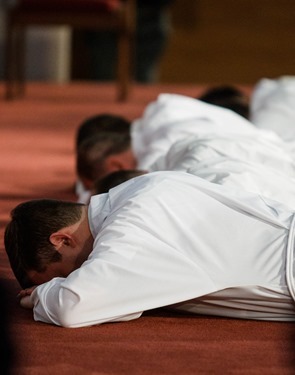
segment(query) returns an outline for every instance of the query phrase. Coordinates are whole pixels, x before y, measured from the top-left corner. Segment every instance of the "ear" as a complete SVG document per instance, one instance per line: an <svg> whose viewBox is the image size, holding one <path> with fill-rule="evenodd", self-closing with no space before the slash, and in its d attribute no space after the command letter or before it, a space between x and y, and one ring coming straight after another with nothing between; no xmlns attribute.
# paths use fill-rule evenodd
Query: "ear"
<svg viewBox="0 0 295 375"><path fill-rule="evenodd" d="M106 158L105 163L105 168L108 172L109 173L117 171L124 169L126 169L125 166L124 158L119 154L113 154Z"/></svg>
<svg viewBox="0 0 295 375"><path fill-rule="evenodd" d="M61 232L56 232L51 234L49 239L51 243L55 246L58 251L64 246L68 246L73 247L75 246L75 243L71 235Z"/></svg>
<svg viewBox="0 0 295 375"><path fill-rule="evenodd" d="M85 177L79 176L81 177L79 177L85 189L90 190L91 190L93 186L93 182L92 180Z"/></svg>

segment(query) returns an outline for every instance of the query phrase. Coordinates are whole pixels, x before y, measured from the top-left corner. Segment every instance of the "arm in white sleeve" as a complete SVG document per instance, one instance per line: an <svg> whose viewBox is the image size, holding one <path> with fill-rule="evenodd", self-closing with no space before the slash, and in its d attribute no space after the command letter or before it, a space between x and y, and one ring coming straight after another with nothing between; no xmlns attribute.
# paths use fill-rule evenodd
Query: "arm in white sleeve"
<svg viewBox="0 0 295 375"><path fill-rule="evenodd" d="M41 321L47 323L69 328L88 326L107 322L126 321L139 318L141 316L142 312L132 314L120 315L104 315L99 313L99 300L98 298L96 309L93 308L93 304L89 304L90 314L86 314L80 309L81 305L84 309L84 304L82 300L83 296L77 294L64 286L65 279L61 278L56 278L44 284L43 284L36 288L32 295L32 299L34 304L34 319L37 321ZM88 315L95 316L95 319L89 319Z"/></svg>

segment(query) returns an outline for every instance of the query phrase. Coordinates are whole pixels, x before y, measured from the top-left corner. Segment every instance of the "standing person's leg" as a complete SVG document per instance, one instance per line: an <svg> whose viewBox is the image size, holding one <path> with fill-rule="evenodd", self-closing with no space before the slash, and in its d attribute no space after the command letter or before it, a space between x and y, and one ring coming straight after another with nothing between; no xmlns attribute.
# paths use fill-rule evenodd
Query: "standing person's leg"
<svg viewBox="0 0 295 375"><path fill-rule="evenodd" d="M135 58L134 69L135 73L134 78L137 82L146 83L157 81L159 63L164 51L170 32L170 19L167 6L156 3L139 2L137 9L136 36L135 45ZM89 52L90 62L91 66L89 68L90 74L94 80L103 81L110 81L115 79L116 71L117 47L117 41L115 33L111 32L94 32L90 31L83 34L84 44Z"/></svg>
<svg viewBox="0 0 295 375"><path fill-rule="evenodd" d="M138 7L137 22L136 47L136 54L135 75L136 81L146 83L157 81L158 77L158 69L160 60L162 56L169 37L171 27L169 13L165 7L159 6L143 5Z"/></svg>

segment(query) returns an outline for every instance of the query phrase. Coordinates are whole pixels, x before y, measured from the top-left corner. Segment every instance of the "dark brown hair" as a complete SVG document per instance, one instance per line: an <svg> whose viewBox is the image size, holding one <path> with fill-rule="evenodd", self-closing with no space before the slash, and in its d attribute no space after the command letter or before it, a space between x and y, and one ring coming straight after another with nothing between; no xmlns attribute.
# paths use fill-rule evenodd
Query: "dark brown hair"
<svg viewBox="0 0 295 375"><path fill-rule="evenodd" d="M126 151L131 147L131 137L129 133L103 132L91 138L85 139L78 148L76 165L77 171L77 175L81 178L86 178L94 182L98 178L100 177L100 173L106 158L111 155Z"/></svg>
<svg viewBox="0 0 295 375"><path fill-rule="evenodd" d="M118 170L120 171L116 171L109 174L103 178L96 181L94 185L94 194L99 194L106 193L112 188L126 181L136 177L144 174L148 172L141 170Z"/></svg>
<svg viewBox="0 0 295 375"><path fill-rule="evenodd" d="M82 212L81 207L83 205L76 203L45 199L35 200L22 203L15 207L11 213L11 221L6 227L4 239L6 251L14 274L23 289L32 285L26 273L31 270L39 272L45 271L48 264L61 260L61 255L50 242L50 235L55 232L63 228L73 224L80 220Z"/></svg>
<svg viewBox="0 0 295 375"><path fill-rule="evenodd" d="M121 134L130 134L130 129L131 125L129 121L121 116L117 115L109 114L99 114L86 119L80 126L77 131L76 140L76 151L79 147L86 139L92 138L101 133L107 132L111 132Z"/></svg>
<svg viewBox="0 0 295 375"><path fill-rule="evenodd" d="M213 87L209 89L204 93L198 99L204 102L229 109L248 119L249 117L249 100L247 96L243 92L237 88L233 86L227 85L221 85L219 86Z"/></svg>

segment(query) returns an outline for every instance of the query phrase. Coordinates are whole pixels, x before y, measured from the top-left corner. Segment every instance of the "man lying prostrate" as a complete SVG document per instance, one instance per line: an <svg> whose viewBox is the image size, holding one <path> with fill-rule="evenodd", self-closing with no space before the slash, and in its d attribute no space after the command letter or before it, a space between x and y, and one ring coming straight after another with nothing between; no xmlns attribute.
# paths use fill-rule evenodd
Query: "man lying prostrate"
<svg viewBox="0 0 295 375"><path fill-rule="evenodd" d="M280 172L264 166L248 161L243 161L232 158L217 158L206 162L197 164L196 167L188 168L188 173L193 174L201 178L216 184L227 186L238 191L242 190L258 194L265 197L282 203L294 209L295 209L295 178L291 178Z"/></svg>
<svg viewBox="0 0 295 375"><path fill-rule="evenodd" d="M283 141L276 134L258 129L243 117L230 110L213 105L185 96L169 94L161 94L156 101L148 105L142 117L131 124L131 137L113 132L106 132L97 135L86 142L79 148L77 156L77 169L78 177L82 182L86 190L91 190L95 181L110 173L120 170L127 169L131 170L135 169L150 170L152 165L161 157L165 156L168 151L173 144L189 137L199 136L245 136L250 137L249 147L253 148L252 143L258 144L260 140L263 144L268 143L272 150L272 143L278 150L278 159L282 159L284 155L290 158ZM89 193L82 192L79 201L84 203L88 201Z"/></svg>
<svg viewBox="0 0 295 375"><path fill-rule="evenodd" d="M288 205L295 208L295 164L293 158L287 153L281 152L281 149L275 144L265 139L256 139L251 136L227 135L218 135L206 135L202 137L189 137L173 144L164 157L160 157L150 168L153 171L168 170L181 171L193 174L214 183L229 186L236 189L241 189L251 192L263 195L271 199L277 200Z"/></svg>
<svg viewBox="0 0 295 375"><path fill-rule="evenodd" d="M261 195L288 205L295 208L295 165L293 159L289 155L281 154L275 144L269 144L249 137L227 136L216 136L192 137L175 143L164 157L160 158L155 164L151 166L151 170L158 171L180 171L190 173L209 181L217 184L229 186L234 189L240 189ZM110 173L103 178L96 181L91 195L105 193L122 182L148 172L141 170L121 170Z"/></svg>
<svg viewBox="0 0 295 375"><path fill-rule="evenodd" d="M194 167L188 167L187 172L213 183L229 187L238 191L242 190L254 193L287 205L295 209L295 179L288 177L284 174L266 167L249 162L239 160L232 158L225 158L220 157L199 163ZM145 171L139 170L120 170L112 173L97 181L91 195L106 193L113 188L126 181L146 173ZM182 164L176 164L174 170L171 164L171 170L178 171L185 171Z"/></svg>
<svg viewBox="0 0 295 375"><path fill-rule="evenodd" d="M142 117L134 121L131 128L132 144L132 150L135 155L139 169L148 169L159 157L164 155L174 143L190 136L217 135L246 135L258 138L263 138L276 143L280 146L284 147L284 143L276 134L270 131L257 129L253 124L243 117L231 110L203 102L199 100L185 96L173 94L161 94L156 101L149 104L145 110Z"/></svg>
<svg viewBox="0 0 295 375"><path fill-rule="evenodd" d="M190 174L178 172L157 172L142 175L111 189L109 193L93 196L89 207L77 203L48 200L30 201L19 205L12 212L12 219L5 230L5 246L14 274L23 288L31 288L21 293L23 305L32 306L35 320L67 327L84 327L106 322L124 321L139 318L145 310L163 307L195 313L237 318L282 321L295 321L294 246L294 210L255 194L239 192L208 182Z"/></svg>
<svg viewBox="0 0 295 375"><path fill-rule="evenodd" d="M283 76L277 79L269 79L265 78L259 81L254 88L251 98L250 105L250 117L252 122L260 129L264 129L271 130L278 134L286 143L288 148L294 153L295 151L295 76Z"/></svg>
<svg viewBox="0 0 295 375"><path fill-rule="evenodd" d="M150 167L150 171L171 170L189 171L200 167L204 164L209 163L218 159L233 158L245 162L250 162L257 165L266 167L284 174L291 178L295 178L295 161L291 154L285 151L277 144L263 137L257 137L252 134L247 135L231 134L205 134L201 136L191 136L174 143L166 153L155 161Z"/></svg>

